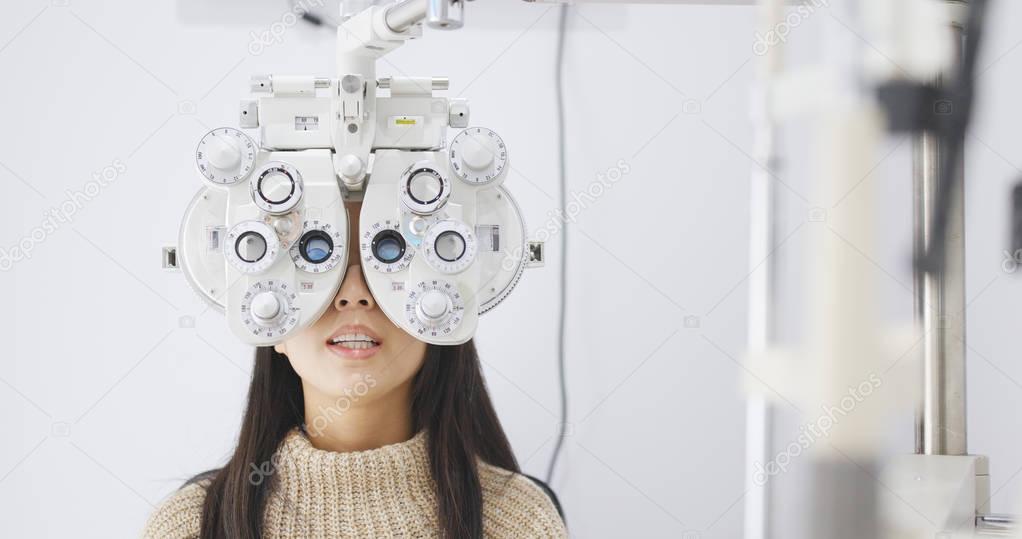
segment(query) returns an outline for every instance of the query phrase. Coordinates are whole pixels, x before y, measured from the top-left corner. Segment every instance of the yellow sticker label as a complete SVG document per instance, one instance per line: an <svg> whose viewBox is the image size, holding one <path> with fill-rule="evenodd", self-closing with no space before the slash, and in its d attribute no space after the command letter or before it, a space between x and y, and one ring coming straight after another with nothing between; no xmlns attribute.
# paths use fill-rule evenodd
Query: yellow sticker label
<svg viewBox="0 0 1022 539"><path fill-rule="evenodd" d="M395 125L415 125L417 122L417 120L413 118L395 118Z"/></svg>

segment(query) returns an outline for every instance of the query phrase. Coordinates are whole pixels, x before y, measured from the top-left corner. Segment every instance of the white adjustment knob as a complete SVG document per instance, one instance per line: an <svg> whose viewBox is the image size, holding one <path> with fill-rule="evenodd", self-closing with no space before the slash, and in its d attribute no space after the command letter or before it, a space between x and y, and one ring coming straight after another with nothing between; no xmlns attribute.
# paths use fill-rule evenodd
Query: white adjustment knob
<svg viewBox="0 0 1022 539"><path fill-rule="evenodd" d="M426 321L436 321L442 319L450 310L451 304L447 295L436 290L429 290L423 294L419 301L419 311Z"/></svg>
<svg viewBox="0 0 1022 539"><path fill-rule="evenodd" d="M355 180L360 179L364 174L364 165L362 161L358 156L351 154L347 154L340 159L339 170L338 170L343 177Z"/></svg>
<svg viewBox="0 0 1022 539"><path fill-rule="evenodd" d="M506 146L501 138L493 131L483 127L471 127L464 130L453 139L449 148L449 157L451 166L457 176L465 182L471 185L498 184L503 181L508 163L508 155Z"/></svg>
<svg viewBox="0 0 1022 539"><path fill-rule="evenodd" d="M461 147L461 159L466 166L474 170L485 170L493 163L496 150L495 144L487 138L468 136Z"/></svg>
<svg viewBox="0 0 1022 539"><path fill-rule="evenodd" d="M231 185L239 182L248 177L253 169L258 148L249 136L236 129L224 127L215 129L207 133L201 138L196 151L196 162L201 175L209 182L215 185Z"/></svg>
<svg viewBox="0 0 1022 539"><path fill-rule="evenodd" d="M207 158L211 165L222 171L232 169L238 166L241 161L241 152L239 147L231 140L224 136L214 135L208 142L206 146Z"/></svg>
<svg viewBox="0 0 1022 539"><path fill-rule="evenodd" d="M459 335L456 331L463 321L465 312L465 300L454 283L441 279L431 279L427 281L420 281L408 289L404 310L408 315L402 322L402 327L417 338L432 344L451 344L452 339L458 339Z"/></svg>
<svg viewBox="0 0 1022 539"><path fill-rule="evenodd" d="M260 292L252 300L250 308L253 316L257 323L264 325L270 325L280 312L280 300L271 292Z"/></svg>

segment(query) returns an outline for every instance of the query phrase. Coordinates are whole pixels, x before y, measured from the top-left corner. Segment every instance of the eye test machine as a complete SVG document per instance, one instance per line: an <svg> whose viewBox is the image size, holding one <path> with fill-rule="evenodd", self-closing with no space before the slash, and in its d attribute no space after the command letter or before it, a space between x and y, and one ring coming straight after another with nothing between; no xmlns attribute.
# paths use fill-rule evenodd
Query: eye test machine
<svg viewBox="0 0 1022 539"><path fill-rule="evenodd" d="M524 223L514 199L502 184L509 167L509 149L497 133L484 127L470 126L468 101L434 95L448 88L448 80L438 77L376 76L376 61L406 41L423 36L422 22L433 28L458 28L461 24L461 3L415 1L386 6L372 6L348 18L337 34L337 78L273 75L252 77L252 97L241 102L238 126L213 129L198 142L194 158L204 184L186 211L178 245L165 253L180 266L192 287L207 301L224 312L231 331L247 344L273 345L317 320L333 301L349 265L360 264L371 291L384 313L398 326L429 344L459 344L473 336L479 315L498 305L513 289L527 266L542 263L542 244L526 242ZM349 238L346 201L361 201L358 261L347 260ZM448 139L448 126L459 131Z"/></svg>
<svg viewBox="0 0 1022 539"><path fill-rule="evenodd" d="M986 458L966 452L963 140L972 109L975 60L980 45L987 2L934 0L704 1L661 0L646 3L697 4L756 4L762 47L756 51L757 80L752 101L754 166L751 175L747 365L758 381L769 379L771 391L759 391L751 380L747 416L746 539L772 538L770 520L800 518L813 538L951 538L1014 534L1015 518L989 513L990 482ZM446 78L377 75L377 60L407 41L423 37L424 29L457 29L464 21L465 0L406 0L394 3L344 2L338 35L336 77L262 75L251 78L252 97L241 100L237 125L213 129L198 141L194 156L202 186L185 212L177 245L164 248L164 265L180 269L197 293L225 315L229 329L242 341L259 347L276 343L314 322L328 309L349 266L359 264L381 309L395 324L427 343L457 345L473 337L479 316L499 304L516 285L526 268L544 263L543 244L530 241L521 214L504 181L510 166L508 147L495 131L471 124L467 101L435 95L449 88ZM880 290L870 277L850 267L830 243L811 238L811 280L804 342L783 348L775 343L776 268L770 254L775 245L780 134L786 123L798 119L812 122L815 193L832 200L857 181L890 133L905 133L913 137L915 327L897 336L877 320ZM865 400L828 437L844 458L812 451L811 505L809 514L791 515L752 465L770 460L775 393L793 397L801 409L817 409L887 365L911 342L919 374L905 383L918 390L906 401L888 396ZM822 4L848 22L852 33L824 36L819 65L784 69L785 43L777 34L792 12ZM885 457L879 432L891 416L906 413L916 408L916 448L896 458ZM861 247L877 241L878 196L837 217ZM349 233L348 201L361 201L356 262L347 260ZM644 3L618 0L578 0L583 3ZM883 43L883 55L868 44Z"/></svg>

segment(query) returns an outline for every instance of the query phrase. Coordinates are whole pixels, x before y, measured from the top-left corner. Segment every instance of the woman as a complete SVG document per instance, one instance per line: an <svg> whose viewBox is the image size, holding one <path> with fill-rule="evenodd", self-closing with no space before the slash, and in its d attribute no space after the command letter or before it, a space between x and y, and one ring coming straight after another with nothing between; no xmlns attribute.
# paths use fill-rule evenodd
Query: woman
<svg viewBox="0 0 1022 539"><path fill-rule="evenodd" d="M277 346L257 348L253 375L237 447L225 467L195 477L160 506L149 520L143 535L154 538L357 537L443 537L454 538L567 537L554 496L541 483L522 475L487 393L473 342L455 346L427 345L395 326L376 304L367 287L358 262L357 238L359 205L348 204L352 235L349 241L349 268L331 308L316 322Z"/></svg>

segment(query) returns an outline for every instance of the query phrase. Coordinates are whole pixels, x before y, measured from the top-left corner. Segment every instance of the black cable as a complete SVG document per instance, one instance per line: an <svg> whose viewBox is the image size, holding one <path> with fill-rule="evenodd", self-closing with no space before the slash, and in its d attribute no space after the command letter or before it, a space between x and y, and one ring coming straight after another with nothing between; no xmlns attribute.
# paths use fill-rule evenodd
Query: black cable
<svg viewBox="0 0 1022 539"><path fill-rule="evenodd" d="M565 371L565 356L567 265L568 241L567 229L568 223L564 221L560 235L561 260L560 275L560 307L558 333L558 370L560 394L560 423L558 429L557 441L550 460L545 481L550 484L562 448L566 432L568 416L567 401L567 389ZM563 85L564 43L565 39L568 4L562 4L559 9L558 30L555 63L555 86L558 133L559 177L561 213L562 219L566 212L567 196L564 105Z"/></svg>
<svg viewBox="0 0 1022 539"><path fill-rule="evenodd" d="M953 112L938 122L938 137L949 149L942 155L938 178L936 209L930 235L932 239L922 261L917 261L926 272L939 273L943 270L952 201L964 195L954 178L956 169L963 160L965 136L971 118L974 99L976 66L987 10L987 0L971 0L968 4L968 14L964 31L964 44L955 43L963 48L962 59L956 76L948 88Z"/></svg>
<svg viewBox="0 0 1022 539"><path fill-rule="evenodd" d="M302 5L300 13L296 12L296 14L303 20L314 26L325 26L336 29L338 25L336 22L314 12L309 7ZM289 7L294 11L299 7L297 4L297 0L288 0Z"/></svg>
<svg viewBox="0 0 1022 539"><path fill-rule="evenodd" d="M1014 187L1012 193L1012 200L1010 216L1011 220L1010 237L1011 237L1009 254L1010 260L1004 261L1012 268L1011 264L1017 264L1022 263L1020 259L1022 256L1022 182L1018 182Z"/></svg>

